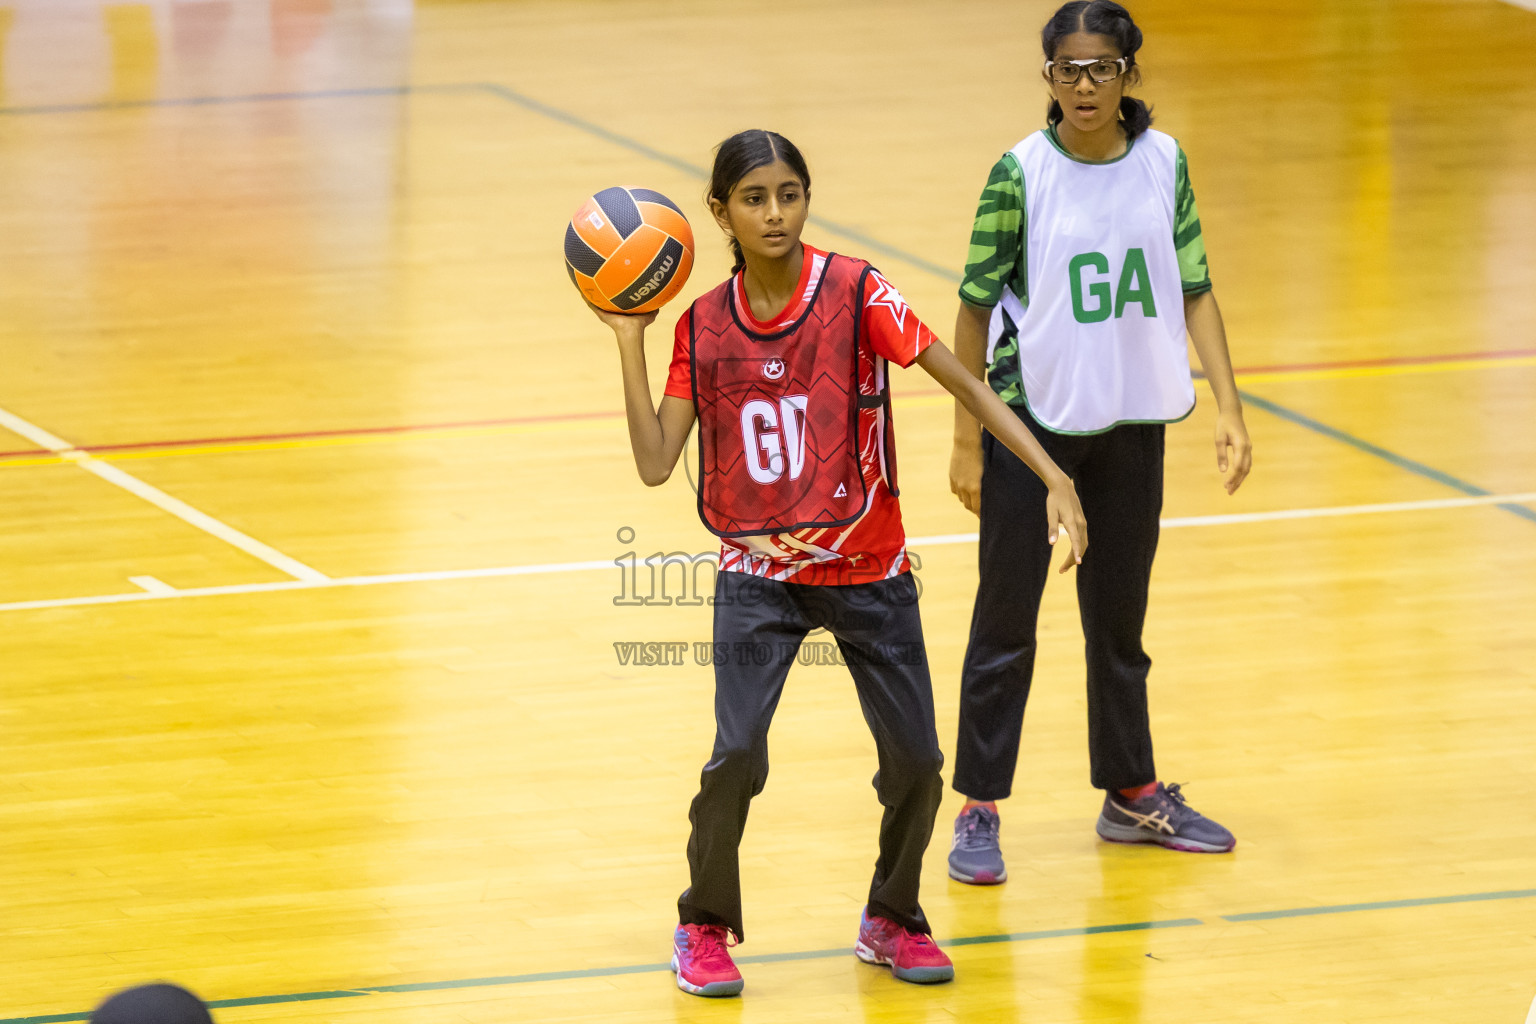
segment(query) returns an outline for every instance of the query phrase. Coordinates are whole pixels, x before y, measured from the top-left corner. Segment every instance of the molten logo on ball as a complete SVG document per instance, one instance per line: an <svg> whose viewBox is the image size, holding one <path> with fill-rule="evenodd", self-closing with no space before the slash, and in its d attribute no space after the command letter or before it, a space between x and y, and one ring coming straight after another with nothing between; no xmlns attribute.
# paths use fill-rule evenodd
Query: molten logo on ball
<svg viewBox="0 0 1536 1024"><path fill-rule="evenodd" d="M629 296L630 302L638 304L648 294L665 283L675 263L673 255L669 253L664 256L661 267L637 290Z"/></svg>
<svg viewBox="0 0 1536 1024"><path fill-rule="evenodd" d="M659 308L677 295L691 272L694 243L690 225L677 206L661 193L641 188L610 187L595 194L576 211L566 229L564 244L565 265L573 282L588 302L610 312L642 314Z"/></svg>

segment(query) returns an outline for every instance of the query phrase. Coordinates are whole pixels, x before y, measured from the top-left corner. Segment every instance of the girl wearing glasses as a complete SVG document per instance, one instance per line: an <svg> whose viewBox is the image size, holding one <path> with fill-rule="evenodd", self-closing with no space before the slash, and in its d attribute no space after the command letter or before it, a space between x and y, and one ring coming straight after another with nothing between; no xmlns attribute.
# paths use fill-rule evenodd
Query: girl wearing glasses
<svg viewBox="0 0 1536 1024"><path fill-rule="evenodd" d="M1162 503L1165 424L1188 417L1195 400L1185 341L1187 329L1218 404L1215 452L1227 492L1234 493L1250 470L1251 448L1211 281L1184 155L1174 138L1152 129L1148 105L1124 93L1140 79L1136 56L1143 38L1126 9L1110 0L1081 0L1062 6L1043 29L1044 78L1051 92L1047 127L1024 139L997 161L980 198L955 334L956 353L970 371L985 378L1074 482L1095 537L1076 578L1086 645L1091 783L1107 794L1095 829L1103 839L1204 852L1228 852L1236 841L1228 830L1190 808L1177 788L1158 782L1149 730L1146 683L1150 662L1140 642ZM954 787L969 799L956 821L949 875L965 883L992 884L1006 880L995 801L1010 795L1035 657L1037 613L1050 562L1048 539L1035 528L1047 491L1022 463L958 404L950 484L965 506L980 516L980 581L964 666Z"/></svg>

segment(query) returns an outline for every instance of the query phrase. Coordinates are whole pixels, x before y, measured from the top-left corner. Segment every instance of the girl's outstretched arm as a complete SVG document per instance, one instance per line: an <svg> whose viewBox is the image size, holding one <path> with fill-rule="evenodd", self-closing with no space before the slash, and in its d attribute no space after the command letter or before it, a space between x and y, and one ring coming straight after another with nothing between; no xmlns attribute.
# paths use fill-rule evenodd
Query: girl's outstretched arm
<svg viewBox="0 0 1536 1024"><path fill-rule="evenodd" d="M1072 482L1054 462L1016 415L941 342L936 340L917 356L916 362L957 399L981 424L1025 463L1048 486L1047 513L1050 543L1054 545L1058 535L1058 525L1065 530L1071 542L1072 552L1060 567L1061 573L1080 563L1088 544L1087 525Z"/></svg>
<svg viewBox="0 0 1536 1024"><path fill-rule="evenodd" d="M1245 425L1241 400L1233 374L1223 321L1213 292L1207 291L1184 299L1186 324L1204 374L1217 401L1218 415L1215 439L1218 469L1225 475L1224 486L1229 494L1235 493L1250 472L1252 461L1252 444Z"/></svg>
<svg viewBox="0 0 1536 1024"><path fill-rule="evenodd" d="M644 329L656 319L656 312L634 315L608 313L593 306L594 314L614 331L619 348L624 385L627 420L634 458L641 479L648 486L658 486L666 481L675 467L696 417L692 401L665 395L658 410L652 401L645 360L644 345Z"/></svg>
<svg viewBox="0 0 1536 1024"><path fill-rule="evenodd" d="M980 424L961 402L956 401L955 424L950 471L951 490L968 510L979 516L982 463ZM985 380L988 325L991 309L972 305L961 300L953 341L955 356L970 374L980 380Z"/></svg>

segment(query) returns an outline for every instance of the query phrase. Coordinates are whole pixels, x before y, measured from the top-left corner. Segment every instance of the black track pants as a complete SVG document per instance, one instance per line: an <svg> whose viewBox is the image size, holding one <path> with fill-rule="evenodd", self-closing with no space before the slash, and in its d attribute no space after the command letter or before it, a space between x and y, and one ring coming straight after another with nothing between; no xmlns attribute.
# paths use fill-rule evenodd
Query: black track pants
<svg viewBox="0 0 1536 1024"><path fill-rule="evenodd" d="M874 737L879 759L873 786L885 810L879 834L879 851L868 901L870 911L923 934L930 930L918 899L921 864L942 795L942 758L937 739L932 692L917 604L917 589L910 574L868 583L828 586L776 582L733 572L717 573L714 617L717 736L690 811L692 830L687 849L691 883L678 902L681 923L724 924L743 937L738 851L752 797L762 791L768 772L767 734L789 670L806 635L817 627L830 631L852 675L862 711Z"/></svg>
<svg viewBox="0 0 1536 1024"><path fill-rule="evenodd" d="M1148 717L1146 681L1151 662L1141 645L1149 582L1158 539L1163 492L1164 425L1127 424L1098 435L1072 436L1053 433L1036 422L1026 410L1014 409L1055 461L1073 479L1089 528L1089 549L1075 571L1086 650L1091 781L1095 787L1108 790L1141 786L1156 779ZM980 579L963 671L954 788L974 800L996 800L1010 795L1034 667L1038 611L1045 583L1053 569L1045 510L1047 488L1015 455L989 434L984 434L979 553Z"/></svg>

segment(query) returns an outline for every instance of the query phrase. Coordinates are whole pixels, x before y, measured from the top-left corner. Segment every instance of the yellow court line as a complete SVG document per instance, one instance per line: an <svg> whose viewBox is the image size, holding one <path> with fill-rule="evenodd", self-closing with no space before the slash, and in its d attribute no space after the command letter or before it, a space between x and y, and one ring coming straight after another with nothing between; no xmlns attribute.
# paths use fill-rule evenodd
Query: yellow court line
<svg viewBox="0 0 1536 1024"><path fill-rule="evenodd" d="M0 469L18 468L27 467L64 465L71 461L59 456L30 457L23 459L10 459L0 460Z"/></svg>
<svg viewBox="0 0 1536 1024"><path fill-rule="evenodd" d="M620 412L611 417L538 423L474 427L426 428L389 433L176 446L143 450L90 452L95 459L111 462L267 451L297 450L435 440L551 433L582 429L613 429L614 422L624 419ZM1536 366L1536 356L1502 359L1469 359L1433 363L1245 373L1236 375L1240 383L1296 382L1384 377L1477 370L1515 366ZM0 470L67 464L77 453L68 453L0 459ZM895 398L895 406L925 408L949 405L954 401L949 394Z"/></svg>

